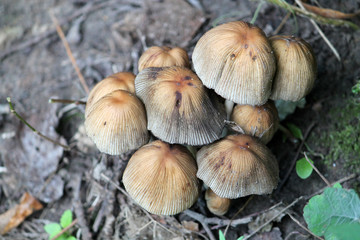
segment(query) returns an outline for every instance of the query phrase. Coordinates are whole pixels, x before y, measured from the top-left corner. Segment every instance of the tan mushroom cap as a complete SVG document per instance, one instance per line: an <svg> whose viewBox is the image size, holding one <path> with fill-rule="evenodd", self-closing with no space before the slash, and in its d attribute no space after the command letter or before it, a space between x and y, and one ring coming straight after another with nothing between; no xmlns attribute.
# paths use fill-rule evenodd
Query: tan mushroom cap
<svg viewBox="0 0 360 240"><path fill-rule="evenodd" d="M222 105L216 103L216 99L210 99L207 94L207 90L195 74L189 69L181 67L166 67L162 68L147 68L138 74L135 80L136 93L144 103L146 108L148 121L148 128L155 136L164 141L171 143L175 143L193 145L202 145L207 144L219 139L224 126L225 114L224 109L219 109Z"/></svg>
<svg viewBox="0 0 360 240"><path fill-rule="evenodd" d="M198 169L197 176L207 185L220 197L233 199L243 197L252 194L269 194L277 187L279 170L276 158L266 146L254 137L242 134L240 135L230 135L210 145L205 146L198 151L197 157Z"/></svg>
<svg viewBox="0 0 360 240"><path fill-rule="evenodd" d="M192 206L198 197L199 191L199 182L196 176L197 166L191 154L186 148L179 145L170 145L159 140L157 140L142 147L131 157L124 172L123 179L124 186L131 197L142 207L151 213L161 215L174 215Z"/></svg>
<svg viewBox="0 0 360 240"><path fill-rule="evenodd" d="M211 212L216 215L222 216L223 215L227 212L230 206L231 202L231 200L227 198L222 198L217 195L209 188L206 190L205 197L206 203L209 210Z"/></svg>
<svg viewBox="0 0 360 240"><path fill-rule="evenodd" d="M231 117L231 120L235 122L243 129L246 134L257 137L266 145L272 138L277 130L279 126L279 121L278 112L274 103L271 100L264 104L260 106L242 105L236 105L233 110Z"/></svg>
<svg viewBox="0 0 360 240"><path fill-rule="evenodd" d="M223 24L211 29L202 36L196 45L192 57L195 71L204 84L209 88L214 89L216 93L227 99L239 104L262 105L268 100L271 92L272 81L276 68L275 58L270 44L263 31L259 28L246 22L238 21Z"/></svg>
<svg viewBox="0 0 360 240"><path fill-rule="evenodd" d="M96 84L89 94L88 99L86 104L85 115L86 116L91 110L90 111L91 106L104 96L116 90L123 90L127 91L131 93L135 93L135 89L134 82L135 76L133 73L127 72L119 72L114 74L107 77L101 81Z"/></svg>
<svg viewBox="0 0 360 240"><path fill-rule="evenodd" d="M317 73L317 68L316 59L310 45L305 41L303 39L291 36L274 36L269 39L273 47L277 62L277 71L273 81L272 95L269 97L274 100L298 101L307 95L313 88Z"/></svg>
<svg viewBox="0 0 360 240"><path fill-rule="evenodd" d="M144 107L142 103L135 95L123 90L116 90L106 95L96 102L85 119L85 129L87 134L97 146L100 151L112 155L118 155L125 152L136 149L147 143L149 138L149 134L147 128L146 115Z"/></svg>
<svg viewBox="0 0 360 240"><path fill-rule="evenodd" d="M172 48L164 46L162 47L154 46L147 49L141 56L139 60L138 67L139 72L146 68L151 67L165 67L176 66L185 67L189 68L190 66L189 58L187 52L183 49L179 47Z"/></svg>

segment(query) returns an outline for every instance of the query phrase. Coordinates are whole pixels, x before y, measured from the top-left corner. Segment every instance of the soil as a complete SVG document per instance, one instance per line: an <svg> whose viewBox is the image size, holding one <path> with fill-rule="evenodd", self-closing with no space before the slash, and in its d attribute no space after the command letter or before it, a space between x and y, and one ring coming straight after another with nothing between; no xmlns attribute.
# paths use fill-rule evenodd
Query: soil
<svg viewBox="0 0 360 240"><path fill-rule="evenodd" d="M58 222L62 213L67 209L71 209L80 222L72 229L72 234L77 237L86 235L94 239L203 239L208 237L201 224L183 213L169 217L147 214L115 186L123 187L120 177L131 153L116 157L110 157L100 153L84 132L84 105L49 103L50 98L81 100L86 101L87 94L80 82L50 17L50 12L58 19L78 65L90 89L99 81L115 72L126 71L137 73L138 60L145 48L152 46L179 46L185 49L190 57L198 39L215 24L238 20L251 21L259 2L255 1L211 0L110 0L106 1L80 0L56 1L28 0L2 0L0 4L0 74L1 78L0 99L0 214L18 203L24 192L29 192L44 204L44 208L31 215L20 225L4 235L0 239L49 239L43 228L49 222ZM308 131L307 145L312 149L311 159L330 183L360 171L359 155L342 153L335 159L323 160L322 155L326 156L333 148L341 148L341 140L338 146L331 145L331 133L345 128L345 125L359 125L360 111L350 112L349 122L340 121L337 109L347 112L349 101L359 101L350 91L360 77L360 32L347 27L320 25L325 35L340 54L341 60L337 60L333 53L308 18L291 15L279 33L303 38L313 47L318 66L318 75L314 89L306 98L306 105L302 108L298 108L281 122L284 126L289 123L297 125L304 133ZM307 196L327 186L315 172L306 180L300 179L293 169L287 181L283 180L296 156L301 141L283 140L283 132L279 131L268 145L278 159L280 170L280 187L269 196L253 196L243 210L236 214L250 197L234 200L228 213L217 220L245 217L252 214L264 217L261 212L280 202L285 206L301 196ZM285 214L267 227L267 232L259 232L252 239L312 239L310 235ZM255 24L264 30L268 37L272 35L288 12L266 2L261 8ZM47 136L72 147L72 151L67 151L35 134L9 111L6 97L11 97L16 111L36 129ZM360 1L320 0L321 6L349 13L359 11ZM260 218L254 217L251 223L228 228L227 239L234 239L250 232L262 223ZM207 217L216 217L207 210L203 191L198 202L190 209ZM289 210L306 227L301 211L308 200L301 200ZM344 188L359 188L359 176L343 183ZM214 223L210 228L217 239L219 229L224 231L226 226ZM360 133L354 132L354 144L359 141ZM360 26L360 17L349 20ZM309 150L303 146L301 153Z"/></svg>

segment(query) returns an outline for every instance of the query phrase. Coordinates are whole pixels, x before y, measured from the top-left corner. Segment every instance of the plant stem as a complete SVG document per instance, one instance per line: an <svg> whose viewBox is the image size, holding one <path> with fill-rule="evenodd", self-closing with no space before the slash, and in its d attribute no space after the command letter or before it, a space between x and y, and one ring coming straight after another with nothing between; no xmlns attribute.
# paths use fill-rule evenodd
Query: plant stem
<svg viewBox="0 0 360 240"><path fill-rule="evenodd" d="M331 187L331 184L330 183L321 173L308 158L308 157L305 151L304 154L306 160L312 167L322 179L327 185L329 187Z"/></svg>
<svg viewBox="0 0 360 240"><path fill-rule="evenodd" d="M261 1L258 5L256 10L250 23L253 24L254 24L258 16L259 12L261 8L264 3L264 1L262 0Z"/></svg>
<svg viewBox="0 0 360 240"><path fill-rule="evenodd" d="M35 133L41 137L55 144L65 149L63 150L70 151L71 148L69 146L65 145L62 144L44 135L40 132L38 131L33 127L24 119L16 112L12 104L11 99L10 97L7 97L7 100L9 104L10 110L10 112L14 114L17 118L27 126Z"/></svg>
<svg viewBox="0 0 360 240"><path fill-rule="evenodd" d="M86 103L87 102L78 100L62 99L54 99L50 98L49 101L49 103L59 103L72 104L81 105L85 105Z"/></svg>

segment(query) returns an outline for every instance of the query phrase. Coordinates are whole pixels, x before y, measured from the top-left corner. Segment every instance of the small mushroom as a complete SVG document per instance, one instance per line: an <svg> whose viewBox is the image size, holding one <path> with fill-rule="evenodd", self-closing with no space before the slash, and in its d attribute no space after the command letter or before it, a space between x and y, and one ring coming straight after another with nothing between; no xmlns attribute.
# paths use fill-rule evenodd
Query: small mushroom
<svg viewBox="0 0 360 240"><path fill-rule="evenodd" d="M123 90L127 91L131 93L135 93L135 89L134 82L135 76L133 73L127 72L119 72L114 74L107 77L101 81L96 84L89 94L86 105L85 114L86 117L91 110L90 109L94 103L95 103L104 96L116 90Z"/></svg>
<svg viewBox="0 0 360 240"><path fill-rule="evenodd" d="M177 66L190 68L189 58L187 52L183 49L178 47L172 48L164 46L162 47L154 46L147 49L141 56L138 63L138 68L139 72L146 68L151 67L164 67Z"/></svg>
<svg viewBox="0 0 360 240"><path fill-rule="evenodd" d="M90 111L85 118L85 129L87 134L97 146L100 151L112 155L118 155L138 148L147 143L149 138L147 127L145 110L141 101L133 94L124 90L116 90L104 96L93 104Z"/></svg>
<svg viewBox="0 0 360 240"><path fill-rule="evenodd" d="M317 70L316 58L310 45L305 41L303 39L291 36L283 36L274 36L269 39L274 51L277 62L277 70L273 82L272 92L270 98L274 100L278 100L281 99L287 101L298 101L308 94L312 90L316 78Z"/></svg>
<svg viewBox="0 0 360 240"><path fill-rule="evenodd" d="M231 200L227 198L222 198L217 195L209 188L206 190L205 197L206 203L208 208L210 212L216 215L220 216L225 215L228 210L230 206L231 202Z"/></svg>
<svg viewBox="0 0 360 240"><path fill-rule="evenodd" d="M241 21L231 22L220 25L208 31L200 38L195 47L192 57L195 71L206 87L213 89L221 96L226 99L239 104L262 105L268 100L271 92L272 81L276 68L275 58L270 43L262 30L254 25Z"/></svg>
<svg viewBox="0 0 360 240"><path fill-rule="evenodd" d="M248 135L241 134L239 135L230 135L212 144L203 147L198 151L197 156L198 171L196 175L220 197L233 199L253 194L269 194L276 188L279 177L279 171L277 161L275 157L267 147L256 138Z"/></svg>
<svg viewBox="0 0 360 240"><path fill-rule="evenodd" d="M271 100L264 104L260 106L242 105L237 105L234 107L231 119L243 129L246 134L258 137L265 145L270 141L277 130L279 125L279 121L278 112L274 103Z"/></svg>
<svg viewBox="0 0 360 240"><path fill-rule="evenodd" d="M164 141L171 143L194 145L202 145L210 143L220 138L222 130L224 126L225 112L221 105L216 102L216 98L210 98L207 94L207 90L195 74L189 69L182 67L166 67L162 68L146 68L138 74L135 80L136 93L144 103L146 108L148 123L148 128L155 136Z"/></svg>
<svg viewBox="0 0 360 240"><path fill-rule="evenodd" d="M198 197L199 191L199 182L196 176L197 167L194 159L189 151L185 147L178 145L171 145L159 140L156 140L142 147L136 151L129 161L123 176L123 181L125 188L131 197L142 207L151 213L161 215L174 215L192 206Z"/></svg>

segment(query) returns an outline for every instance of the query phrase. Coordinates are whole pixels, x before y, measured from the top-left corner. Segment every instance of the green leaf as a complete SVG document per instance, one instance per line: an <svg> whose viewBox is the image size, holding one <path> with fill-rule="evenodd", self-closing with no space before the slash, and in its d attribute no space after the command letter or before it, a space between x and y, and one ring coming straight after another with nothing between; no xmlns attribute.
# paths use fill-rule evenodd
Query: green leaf
<svg viewBox="0 0 360 240"><path fill-rule="evenodd" d="M299 177L303 179L304 179L308 178L311 174L313 170L313 168L310 164L306 159L305 157L300 159L296 162L296 172ZM311 163L313 164L313 161L309 158L308 158Z"/></svg>
<svg viewBox="0 0 360 240"><path fill-rule="evenodd" d="M326 234L325 237L327 239L332 239L347 240L360 239L360 223L348 223L346 224L341 224L331 227L327 233L329 232L331 234Z"/></svg>
<svg viewBox="0 0 360 240"><path fill-rule="evenodd" d="M222 231L220 229L219 231L219 240L225 240L225 237Z"/></svg>
<svg viewBox="0 0 360 240"><path fill-rule="evenodd" d="M360 219L360 199L353 189L348 190L336 187L331 187L324 190L323 194L312 197L304 208L304 218L310 230L317 236L324 236L328 239L336 240L341 238L337 238L334 231L340 225L344 225L355 223L359 223ZM340 226L340 230L342 227L347 228L349 226ZM357 228L357 226L350 226L352 228Z"/></svg>
<svg viewBox="0 0 360 240"><path fill-rule="evenodd" d="M297 107L302 108L304 107L306 102L305 99L305 97L297 102L286 101L282 100L276 100L275 103L276 107L278 111L280 121L284 120L287 116L291 114L295 111Z"/></svg>
<svg viewBox="0 0 360 240"><path fill-rule="evenodd" d="M70 225L73 219L71 210L65 210L61 217L60 222L61 227L64 228L65 228Z"/></svg>
<svg viewBox="0 0 360 240"><path fill-rule="evenodd" d="M77 240L76 237L72 236L68 236L70 237L66 238L66 240Z"/></svg>
<svg viewBox="0 0 360 240"><path fill-rule="evenodd" d="M244 236L242 236L237 239L238 240L243 240L244 238Z"/></svg>
<svg viewBox="0 0 360 240"><path fill-rule="evenodd" d="M44 226L44 230L49 234L49 239L53 238L56 235L60 232L61 232L62 228L61 228L60 224L56 223L49 223L51 224L47 224Z"/></svg>
<svg viewBox="0 0 360 240"><path fill-rule="evenodd" d="M290 131L294 137L302 140L303 139L303 135L302 134L301 129L294 124L290 123L288 123L287 126Z"/></svg>

